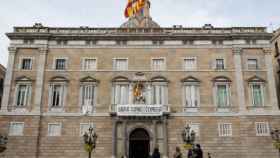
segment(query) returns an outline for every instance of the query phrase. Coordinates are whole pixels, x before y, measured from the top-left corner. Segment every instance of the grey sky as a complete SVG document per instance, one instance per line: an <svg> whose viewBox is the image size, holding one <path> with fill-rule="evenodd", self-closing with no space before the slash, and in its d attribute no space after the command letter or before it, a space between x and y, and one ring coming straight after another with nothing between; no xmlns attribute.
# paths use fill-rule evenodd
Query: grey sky
<svg viewBox="0 0 280 158"><path fill-rule="evenodd" d="M123 15L124 8L126 4L127 0L2 0L0 6L0 63L6 66L8 53L7 52L8 40L4 34L7 32L11 32L13 26L31 26L36 22L40 22L44 25L61 27L64 26L72 26L77 27L82 26L101 27L99 26L110 27L118 27L126 20ZM215 26L269 26L272 22L274 29L280 26L280 14L279 10L280 2L279 0L151 0L152 5L151 12L153 19L162 26L182 25L187 26L201 26L206 23L210 23Z"/></svg>

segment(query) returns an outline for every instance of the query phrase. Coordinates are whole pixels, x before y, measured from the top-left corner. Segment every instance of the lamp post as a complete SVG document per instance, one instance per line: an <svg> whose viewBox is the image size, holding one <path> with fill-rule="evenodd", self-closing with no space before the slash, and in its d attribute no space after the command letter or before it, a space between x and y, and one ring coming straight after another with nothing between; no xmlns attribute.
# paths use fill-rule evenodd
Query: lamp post
<svg viewBox="0 0 280 158"><path fill-rule="evenodd" d="M92 152L96 147L97 134L96 133L92 127L90 127L88 131L89 132L86 132L83 136L85 145L85 149L88 153L88 158L91 158Z"/></svg>
<svg viewBox="0 0 280 158"><path fill-rule="evenodd" d="M184 143L184 148L190 152L191 149L192 151L194 147L195 137L195 133L192 129L192 132L191 129L189 125L187 125L182 132L182 138L185 144Z"/></svg>
<svg viewBox="0 0 280 158"><path fill-rule="evenodd" d="M6 150L6 146L7 144L8 138L5 136L0 135L0 153L4 152Z"/></svg>
<svg viewBox="0 0 280 158"><path fill-rule="evenodd" d="M273 143L275 148L278 149L279 153L279 158L280 158L280 130L276 129L272 131L271 132L272 141L273 139L274 143Z"/></svg>

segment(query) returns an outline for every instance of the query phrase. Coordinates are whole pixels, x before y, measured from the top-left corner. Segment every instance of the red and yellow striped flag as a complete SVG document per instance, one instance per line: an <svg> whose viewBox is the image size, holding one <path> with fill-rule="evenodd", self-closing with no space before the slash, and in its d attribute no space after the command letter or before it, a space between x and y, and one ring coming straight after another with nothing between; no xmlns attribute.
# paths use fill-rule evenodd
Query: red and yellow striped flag
<svg viewBox="0 0 280 158"><path fill-rule="evenodd" d="M128 18L134 15L143 9L145 5L145 0L128 0L128 1L125 11L125 17Z"/></svg>

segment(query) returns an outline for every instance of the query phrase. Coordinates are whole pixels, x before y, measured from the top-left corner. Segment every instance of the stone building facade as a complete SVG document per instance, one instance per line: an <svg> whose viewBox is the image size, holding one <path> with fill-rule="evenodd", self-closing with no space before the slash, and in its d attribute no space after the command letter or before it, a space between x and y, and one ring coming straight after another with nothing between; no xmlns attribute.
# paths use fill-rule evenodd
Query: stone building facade
<svg viewBox="0 0 280 158"><path fill-rule="evenodd" d="M280 78L280 58L279 53L280 55L280 48L279 50L280 44L280 28L275 31L274 30L274 35L271 41L272 45L272 49L274 58L273 62L275 73L276 84L278 96L278 100L279 100L280 88L280 82L279 84Z"/></svg>
<svg viewBox="0 0 280 158"><path fill-rule="evenodd" d="M196 132L196 142L202 145L205 153L211 153L214 158L252 158L277 157L278 152L274 149L269 131L274 128L280 128L280 113L278 105L274 75L273 58L270 41L273 36L263 27L239 27L217 28L208 24L200 28L187 28L180 26L162 28L150 18L147 8L145 16L138 15L131 18L119 28L92 28L88 27L66 28L54 28L36 24L32 27L15 27L13 32L7 34L10 40L9 53L9 59L5 81L4 97L2 103L0 119L0 132L9 135L8 149L3 154L8 158L82 158L88 156L84 150L82 136L85 130L92 126L98 134L97 148L94 153L95 157L113 158L145 156L153 151L153 147L159 147L162 157L172 157L176 146L183 147L181 133L186 125L190 125L191 129Z"/></svg>

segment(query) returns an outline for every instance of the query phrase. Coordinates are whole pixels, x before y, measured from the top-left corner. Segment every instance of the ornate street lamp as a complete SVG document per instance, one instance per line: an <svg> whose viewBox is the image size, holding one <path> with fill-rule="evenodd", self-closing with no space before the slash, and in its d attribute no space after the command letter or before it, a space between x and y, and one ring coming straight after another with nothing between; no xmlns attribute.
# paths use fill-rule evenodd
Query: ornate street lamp
<svg viewBox="0 0 280 158"><path fill-rule="evenodd" d="M187 125L184 129L182 133L182 138L185 144L184 143L184 148L188 150L192 149L194 147L195 137L195 133L192 129L192 132L191 129L189 125Z"/></svg>
<svg viewBox="0 0 280 158"><path fill-rule="evenodd" d="M91 158L92 151L96 148L96 145L97 135L93 128L91 126L88 131L89 132L86 132L83 136L85 145L85 149L88 153L88 158Z"/></svg>
<svg viewBox="0 0 280 158"><path fill-rule="evenodd" d="M6 150L6 146L7 144L8 138L5 136L0 135L0 153L4 152Z"/></svg>
<svg viewBox="0 0 280 158"><path fill-rule="evenodd" d="M280 158L280 130L276 129L276 130L271 131L271 136L274 142L275 143L273 143L276 149L278 149L279 153L279 158Z"/></svg>

